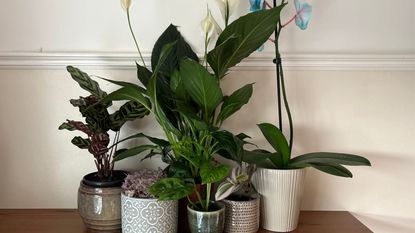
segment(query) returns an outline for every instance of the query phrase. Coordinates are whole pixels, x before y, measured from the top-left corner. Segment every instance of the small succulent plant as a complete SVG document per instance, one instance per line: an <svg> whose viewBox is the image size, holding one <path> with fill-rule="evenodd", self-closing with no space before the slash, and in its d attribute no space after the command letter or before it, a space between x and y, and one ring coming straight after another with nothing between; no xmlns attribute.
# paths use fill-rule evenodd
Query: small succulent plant
<svg viewBox="0 0 415 233"><path fill-rule="evenodd" d="M128 197L141 198L157 198L148 192L149 187L161 179L166 177L165 172L160 168L156 170L150 169L143 169L130 174L126 177L122 186L123 193Z"/></svg>

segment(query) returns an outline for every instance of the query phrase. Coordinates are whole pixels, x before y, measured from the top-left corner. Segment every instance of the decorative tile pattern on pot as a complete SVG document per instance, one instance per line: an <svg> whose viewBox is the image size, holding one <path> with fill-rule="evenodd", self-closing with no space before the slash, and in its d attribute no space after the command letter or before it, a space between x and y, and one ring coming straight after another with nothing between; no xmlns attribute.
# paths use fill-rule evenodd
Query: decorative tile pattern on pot
<svg viewBox="0 0 415 233"><path fill-rule="evenodd" d="M178 201L157 201L157 199L149 199L131 198L123 195L121 196L122 210L122 233L177 233L178 206Z"/></svg>

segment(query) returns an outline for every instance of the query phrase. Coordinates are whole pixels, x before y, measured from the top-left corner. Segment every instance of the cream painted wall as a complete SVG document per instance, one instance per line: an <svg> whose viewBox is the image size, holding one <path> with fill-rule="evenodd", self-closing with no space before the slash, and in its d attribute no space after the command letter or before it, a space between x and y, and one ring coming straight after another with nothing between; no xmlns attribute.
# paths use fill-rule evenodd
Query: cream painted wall
<svg viewBox="0 0 415 233"><path fill-rule="evenodd" d="M309 31L303 32L293 27L289 28L282 39L284 54L300 54L299 61L307 61L307 55L321 54L329 58L332 53L338 58L354 55L367 57L377 68L366 67L359 59L354 59L352 67L347 71L341 66L324 68L324 59L317 70L292 68L287 73L287 86L295 123L295 154L320 150L356 153L366 156L372 161L373 167L352 168L355 178L343 179L329 176L309 169L303 209L322 210L350 210L375 232L400 233L415 232L411 222L415 220L415 188L412 181L415 177L412 167L415 162L414 140L415 136L415 69L413 59L405 69L382 70L382 56L392 54L400 58L415 55L415 0L384 1L370 0L363 1L313 0L314 14ZM69 58L71 53L134 52L133 46L119 1L83 0L60 1L39 0L34 3L22 0L7 1L0 0L0 95L0 188L0 208L76 208L76 190L83 175L95 169L90 155L72 146L69 141L76 133L57 131L58 125L67 118L80 119L76 110L68 104L68 99L84 94L70 78L62 65L49 70L48 61L35 69L31 69L37 56L53 57L47 52L61 52ZM160 32L171 22L181 26L180 30L198 51L202 51L199 23L205 10L205 1L184 0L156 1L134 0L133 5L133 21L143 50L148 52ZM245 67L234 72L223 83L224 88L229 92L246 83L255 82L255 93L250 103L226 123L225 127L236 132L243 131L253 136L256 143L266 146L255 124L276 121L274 72L256 67ZM84 64L89 73L121 80L134 80L134 69L90 68L88 58L77 63ZM150 118L127 125L123 133L127 135L138 130L160 137L161 132ZM157 159L140 163L138 158L131 158L116 165L121 169L137 169L141 167L156 167L163 164ZM7 58L18 60L21 53L34 53L34 59L23 62L19 69L10 69ZM244 12L248 2L244 0L238 12ZM104 89L111 90L115 87L102 82ZM396 65L402 60L389 59ZM272 49L267 45L268 53Z"/></svg>

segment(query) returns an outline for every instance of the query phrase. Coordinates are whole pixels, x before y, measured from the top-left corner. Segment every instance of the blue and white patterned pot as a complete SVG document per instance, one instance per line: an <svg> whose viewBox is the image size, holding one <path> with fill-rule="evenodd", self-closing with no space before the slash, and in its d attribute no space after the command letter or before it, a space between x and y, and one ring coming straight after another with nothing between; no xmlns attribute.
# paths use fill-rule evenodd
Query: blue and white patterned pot
<svg viewBox="0 0 415 233"><path fill-rule="evenodd" d="M125 233L177 233L178 209L178 201L159 201L156 199L145 199L128 197L123 194L121 196L122 226L122 232Z"/></svg>

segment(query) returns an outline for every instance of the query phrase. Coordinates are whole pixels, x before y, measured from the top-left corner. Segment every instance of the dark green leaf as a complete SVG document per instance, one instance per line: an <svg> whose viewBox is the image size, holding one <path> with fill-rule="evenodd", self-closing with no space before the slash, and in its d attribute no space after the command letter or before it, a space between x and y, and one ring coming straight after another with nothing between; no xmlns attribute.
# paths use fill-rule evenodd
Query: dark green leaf
<svg viewBox="0 0 415 233"><path fill-rule="evenodd" d="M208 54L207 59L210 65L218 77L222 78L230 67L232 67L239 63L241 60L248 56L268 40L268 39L274 32L278 24L281 10L286 4L267 10L250 13L236 20L227 27L224 30L218 38L215 48Z"/></svg>
<svg viewBox="0 0 415 233"><path fill-rule="evenodd" d="M137 63L136 62L137 70L137 77L144 86L147 87L149 81L152 75L152 72L146 68L142 66Z"/></svg>
<svg viewBox="0 0 415 233"><path fill-rule="evenodd" d="M123 152L118 154L114 159L114 161L119 161L126 158L137 155L143 152L148 150L157 149L157 146L151 145L141 145L136 147L123 151Z"/></svg>
<svg viewBox="0 0 415 233"><path fill-rule="evenodd" d="M70 124L66 122L65 122L61 124L58 129L61 130L65 130L63 129L71 131L77 130L75 127Z"/></svg>
<svg viewBox="0 0 415 233"><path fill-rule="evenodd" d="M93 95L98 97L101 98L105 97L106 93L100 89L99 84L95 81L91 79L88 75L77 68L71 66L67 66L67 70L71 75L74 80L80 85L80 87L89 92Z"/></svg>
<svg viewBox="0 0 415 233"><path fill-rule="evenodd" d="M231 168L227 165L220 165L214 166L216 165L211 164L211 162L207 162L202 165L200 169L200 175L202 180L202 184L213 183L219 182L228 176L230 169Z"/></svg>
<svg viewBox="0 0 415 233"><path fill-rule="evenodd" d="M156 42L152 52L152 57L151 61L153 70L154 71L156 66L160 63L160 58L163 47L167 44L174 42L176 42L171 53L161 63L162 63L159 69L159 71L165 74L170 74L179 67L179 61L183 58L187 57L198 62L198 57L193 51L188 43L186 42L177 29L177 27L171 24L163 33Z"/></svg>
<svg viewBox="0 0 415 233"><path fill-rule="evenodd" d="M346 168L341 165L335 164L325 164L313 163L309 163L309 165L321 171L332 175L344 177L349 177L351 178L353 176L351 172Z"/></svg>
<svg viewBox="0 0 415 233"><path fill-rule="evenodd" d="M363 157L357 155L340 153L321 152L317 152L315 153L310 153L302 155L299 156L292 159L291 158L290 164L295 166L296 165L301 165L311 163L326 164L337 164L355 166L369 166L371 165L370 161Z"/></svg>
<svg viewBox="0 0 415 233"><path fill-rule="evenodd" d="M191 171L189 170L189 166L181 162L175 161L169 167L168 172L168 176L171 177L183 179L187 179L192 178Z"/></svg>
<svg viewBox="0 0 415 233"><path fill-rule="evenodd" d="M218 131L213 131L212 136L217 140L218 144L218 154L225 158L230 159L239 163L243 162L242 161L243 149L243 141L238 138L228 131L222 130Z"/></svg>
<svg viewBox="0 0 415 233"><path fill-rule="evenodd" d="M127 140L141 138L147 138L148 140L161 147L166 147L170 145L169 142L163 139L161 139L149 136L142 133L138 133L133 135L132 135L125 138L117 142L119 143L116 144L123 142Z"/></svg>
<svg viewBox="0 0 415 233"><path fill-rule="evenodd" d="M217 122L222 122L237 111L244 105L247 104L252 95L253 89L253 84L248 84L233 93L227 98L225 100L221 107L221 110L217 118Z"/></svg>
<svg viewBox="0 0 415 233"><path fill-rule="evenodd" d="M266 139L270 144L282 157L283 165L287 166L290 160L291 153L290 150L288 143L285 137L281 131L275 126L271 124L267 123L263 123L258 125L262 133Z"/></svg>
<svg viewBox="0 0 415 233"><path fill-rule="evenodd" d="M185 59L180 62L180 75L182 79L185 88L187 92L191 97L203 110L204 115L207 117L211 116L223 98L221 89L218 80L206 70L206 68L201 65L197 62L187 59Z"/></svg>
<svg viewBox="0 0 415 233"><path fill-rule="evenodd" d="M259 167L273 169L278 168L282 168L282 163L281 159L278 153L272 153L262 150L256 150L252 151L244 151L243 156L243 161L249 164L254 164L258 166ZM273 163L270 159L273 157L277 157L274 159L277 163ZM281 162L279 162L277 161L281 161Z"/></svg>
<svg viewBox="0 0 415 233"><path fill-rule="evenodd" d="M178 178L166 178L159 181L154 184L149 188L149 192L154 195L159 197L159 200L178 200L185 197L190 195L195 191L194 186L195 185L191 183L187 183L183 180Z"/></svg>
<svg viewBox="0 0 415 233"><path fill-rule="evenodd" d="M151 107L149 99L144 96L142 91L140 88L136 88L132 86L125 86L113 92L106 96L103 100L103 102L106 102L120 100L128 100L137 102L141 104L147 109L151 109Z"/></svg>
<svg viewBox="0 0 415 233"><path fill-rule="evenodd" d="M81 149L88 149L91 144L91 143L90 139L85 139L81 137L77 136L78 137L75 137L71 140L72 144L73 144Z"/></svg>

